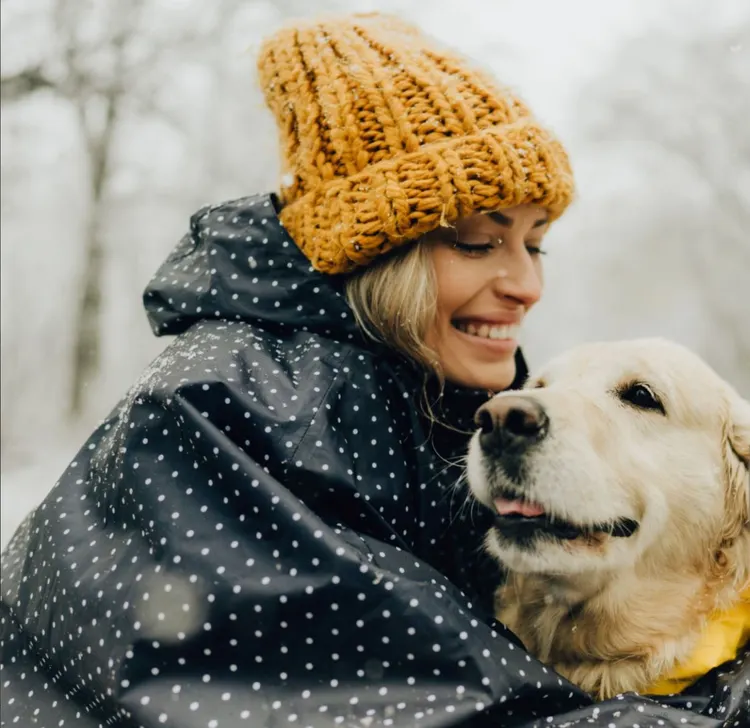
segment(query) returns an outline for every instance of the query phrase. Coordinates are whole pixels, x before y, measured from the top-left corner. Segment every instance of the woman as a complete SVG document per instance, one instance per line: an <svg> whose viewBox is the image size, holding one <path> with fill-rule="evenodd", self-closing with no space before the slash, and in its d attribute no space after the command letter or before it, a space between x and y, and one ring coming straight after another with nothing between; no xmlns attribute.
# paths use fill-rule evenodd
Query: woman
<svg viewBox="0 0 750 728"><path fill-rule="evenodd" d="M156 335L178 335L84 447L40 508L20 528L4 556L2 600L3 724L49 726L205 726L338 725L449 726L529 724L542 715L552 727L593 717L602 724L631 727L635 708L642 724L679 725L684 712L636 698L598 705L533 659L488 615L489 598L500 577L479 554L488 515L461 508L460 463L475 409L490 393L520 384L526 373L516 340L526 314L540 298L542 237L572 199L572 179L564 151L534 120L526 106L395 18L372 14L288 28L267 41L258 61L265 93L280 126L285 168L282 196L256 196L203 209L148 288L144 300Z"/></svg>

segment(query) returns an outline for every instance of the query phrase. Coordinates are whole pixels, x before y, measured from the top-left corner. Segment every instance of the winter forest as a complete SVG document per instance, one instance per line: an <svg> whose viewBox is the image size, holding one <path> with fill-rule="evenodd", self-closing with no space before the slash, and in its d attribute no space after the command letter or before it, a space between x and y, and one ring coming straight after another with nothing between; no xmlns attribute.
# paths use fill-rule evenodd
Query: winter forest
<svg viewBox="0 0 750 728"><path fill-rule="evenodd" d="M745 0L677 0L559 1L485 0L347 0L2 0L2 300L2 434L2 543L26 513L45 495L88 435L167 341L153 337L140 303L143 287L186 229L189 215L203 204L277 188L277 133L256 84L255 55L261 39L290 18L337 11L374 10L397 12L479 62L523 98L568 147L577 177L578 201L548 235L545 301L531 315L523 341L531 365L582 341L652 335L674 338L699 352L746 397L750 395L750 4Z"/></svg>

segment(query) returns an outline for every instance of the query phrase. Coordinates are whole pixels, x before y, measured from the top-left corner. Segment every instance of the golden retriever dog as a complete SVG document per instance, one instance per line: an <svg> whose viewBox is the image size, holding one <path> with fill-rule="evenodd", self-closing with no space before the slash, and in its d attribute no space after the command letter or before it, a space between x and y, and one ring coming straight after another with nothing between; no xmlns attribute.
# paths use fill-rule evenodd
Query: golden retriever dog
<svg viewBox="0 0 750 728"><path fill-rule="evenodd" d="M497 618L519 636L530 652L589 693L601 699L626 691L642 692L692 653L711 614L737 605L750 580L750 404L695 355L679 345L658 338L584 345L556 358L518 391L498 394L479 410L467 460L467 476L473 496L497 515L486 539L486 548L508 571L508 578L496 595Z"/></svg>

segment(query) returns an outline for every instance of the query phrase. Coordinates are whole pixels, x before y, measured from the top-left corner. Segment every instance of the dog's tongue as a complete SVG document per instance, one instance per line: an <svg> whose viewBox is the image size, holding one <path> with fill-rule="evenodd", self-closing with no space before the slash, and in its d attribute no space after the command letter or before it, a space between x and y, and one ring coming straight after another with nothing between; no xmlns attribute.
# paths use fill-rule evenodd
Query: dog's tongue
<svg viewBox="0 0 750 728"><path fill-rule="evenodd" d="M495 509L499 515L518 515L526 517L535 517L544 515L545 511L539 504L518 500L512 500L499 498L494 501Z"/></svg>

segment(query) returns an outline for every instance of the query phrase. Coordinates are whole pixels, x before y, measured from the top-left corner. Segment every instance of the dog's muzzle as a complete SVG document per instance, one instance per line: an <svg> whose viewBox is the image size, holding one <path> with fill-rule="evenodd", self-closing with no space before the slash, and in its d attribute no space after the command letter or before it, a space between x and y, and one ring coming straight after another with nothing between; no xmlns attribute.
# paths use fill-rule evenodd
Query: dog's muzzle
<svg viewBox="0 0 750 728"><path fill-rule="evenodd" d="M537 513L541 508L538 503L530 514L523 504L526 500L525 474L527 455L549 435L550 419L542 405L532 397L507 394L491 399L476 412L475 421L479 431L479 442L485 461L491 465L491 469L500 468L506 481L502 486L490 486L490 495L494 502L503 501L513 509L496 514L494 526L506 536L521 542L531 542L537 535L544 534L563 540L569 540L601 533L615 538L629 538L639 529L638 521L628 518L620 518L611 522L584 524L572 523L556 517L546 511Z"/></svg>

